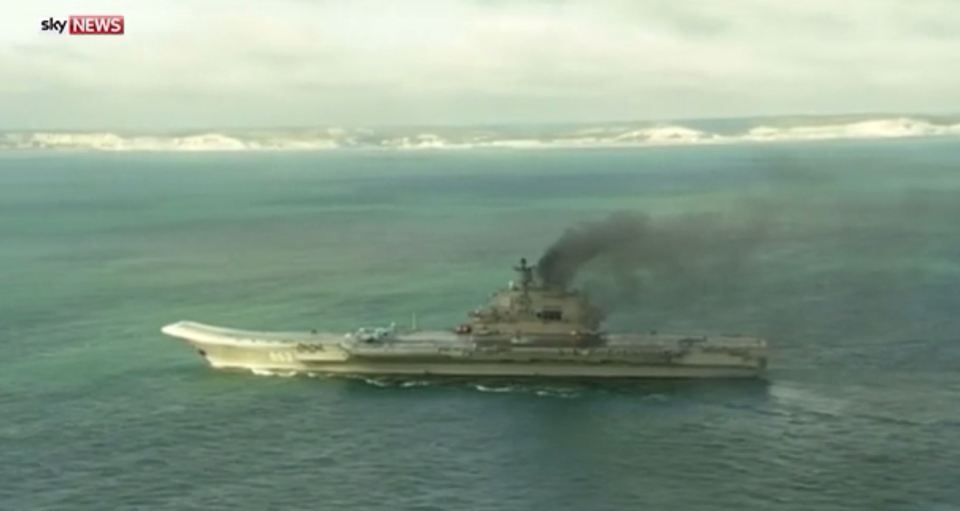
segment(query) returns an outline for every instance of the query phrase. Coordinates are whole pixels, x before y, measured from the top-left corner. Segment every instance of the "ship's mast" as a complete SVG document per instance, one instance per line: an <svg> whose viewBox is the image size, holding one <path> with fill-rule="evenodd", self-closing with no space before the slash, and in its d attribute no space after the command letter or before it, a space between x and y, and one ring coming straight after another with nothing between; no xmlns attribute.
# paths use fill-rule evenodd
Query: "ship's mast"
<svg viewBox="0 0 960 511"><path fill-rule="evenodd" d="M529 290L533 282L533 271L534 267L528 265L525 258L521 258L519 266L514 267L514 270L517 271L520 277L520 286L521 291L519 299L517 303L519 310L525 313L529 313L531 304L529 293Z"/></svg>
<svg viewBox="0 0 960 511"><path fill-rule="evenodd" d="M519 273L521 288L524 293L526 293L533 281L533 267L528 265L525 258L521 258L519 266L513 268Z"/></svg>

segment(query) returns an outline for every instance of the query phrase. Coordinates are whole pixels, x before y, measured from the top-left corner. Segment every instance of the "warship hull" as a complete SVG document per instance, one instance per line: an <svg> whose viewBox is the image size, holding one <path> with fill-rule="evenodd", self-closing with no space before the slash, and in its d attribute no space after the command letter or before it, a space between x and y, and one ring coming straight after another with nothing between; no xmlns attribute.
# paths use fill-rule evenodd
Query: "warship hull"
<svg viewBox="0 0 960 511"><path fill-rule="evenodd" d="M270 373L436 376L597 378L746 378L762 376L766 363L766 345L762 340L741 337L699 338L664 335L611 335L602 346L582 347L548 347L538 346L480 347L472 337L445 331L414 332L397 335L388 342L371 344L344 342L349 335L318 332L259 332L216 327L199 323L182 321L163 327L164 334L188 342L213 368Z"/></svg>

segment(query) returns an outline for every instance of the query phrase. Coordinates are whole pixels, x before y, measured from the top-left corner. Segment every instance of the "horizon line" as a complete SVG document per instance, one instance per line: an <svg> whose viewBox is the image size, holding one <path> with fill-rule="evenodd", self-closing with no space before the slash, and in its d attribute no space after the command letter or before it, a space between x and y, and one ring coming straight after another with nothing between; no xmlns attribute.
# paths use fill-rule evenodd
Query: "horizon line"
<svg viewBox="0 0 960 511"><path fill-rule="evenodd" d="M54 132L63 133L89 133L94 132L127 133L172 134L183 132L195 133L216 131L283 130L332 129L362 129L441 128L463 129L470 128L551 127L597 125L608 126L638 124L764 120L811 119L863 119L879 117L888 118L919 117L941 119L960 118L960 111L942 112L936 113L921 111L859 111L861 112L761 114L736 116L731 115L696 117L669 117L618 119L587 121L579 120L534 122L536 121L506 121L498 123L484 122L465 122L461 123L443 122L408 123L340 124L242 125L231 126L219 125L209 125L193 127L154 128L142 127L92 127L88 128L38 127L0 128L0 133Z"/></svg>

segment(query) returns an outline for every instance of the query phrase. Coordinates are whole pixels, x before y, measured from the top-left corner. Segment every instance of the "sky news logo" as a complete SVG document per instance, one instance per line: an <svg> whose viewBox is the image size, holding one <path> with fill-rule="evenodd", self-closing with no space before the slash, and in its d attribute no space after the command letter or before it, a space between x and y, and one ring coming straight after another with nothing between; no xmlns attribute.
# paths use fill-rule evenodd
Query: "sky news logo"
<svg viewBox="0 0 960 511"><path fill-rule="evenodd" d="M120 15L71 15L65 20L51 17L41 21L41 32L55 32L61 35L66 29L70 35L123 35L125 27L124 17Z"/></svg>

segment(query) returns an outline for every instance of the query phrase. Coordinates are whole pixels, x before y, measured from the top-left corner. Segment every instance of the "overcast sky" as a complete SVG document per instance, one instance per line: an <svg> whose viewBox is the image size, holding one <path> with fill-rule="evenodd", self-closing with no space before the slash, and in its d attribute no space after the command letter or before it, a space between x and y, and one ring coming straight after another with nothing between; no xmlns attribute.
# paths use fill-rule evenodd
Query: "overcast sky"
<svg viewBox="0 0 960 511"><path fill-rule="evenodd" d="M484 1L474 0L422 1L192 0L69 1L30 0L6 3L0 18L0 129L189 129L216 127L442 124L632 120L802 113L901 112L954 113L960 111L960 0L770 0ZM41 19L65 18L70 14L123 14L126 18L125 36L80 37L40 32Z"/></svg>

